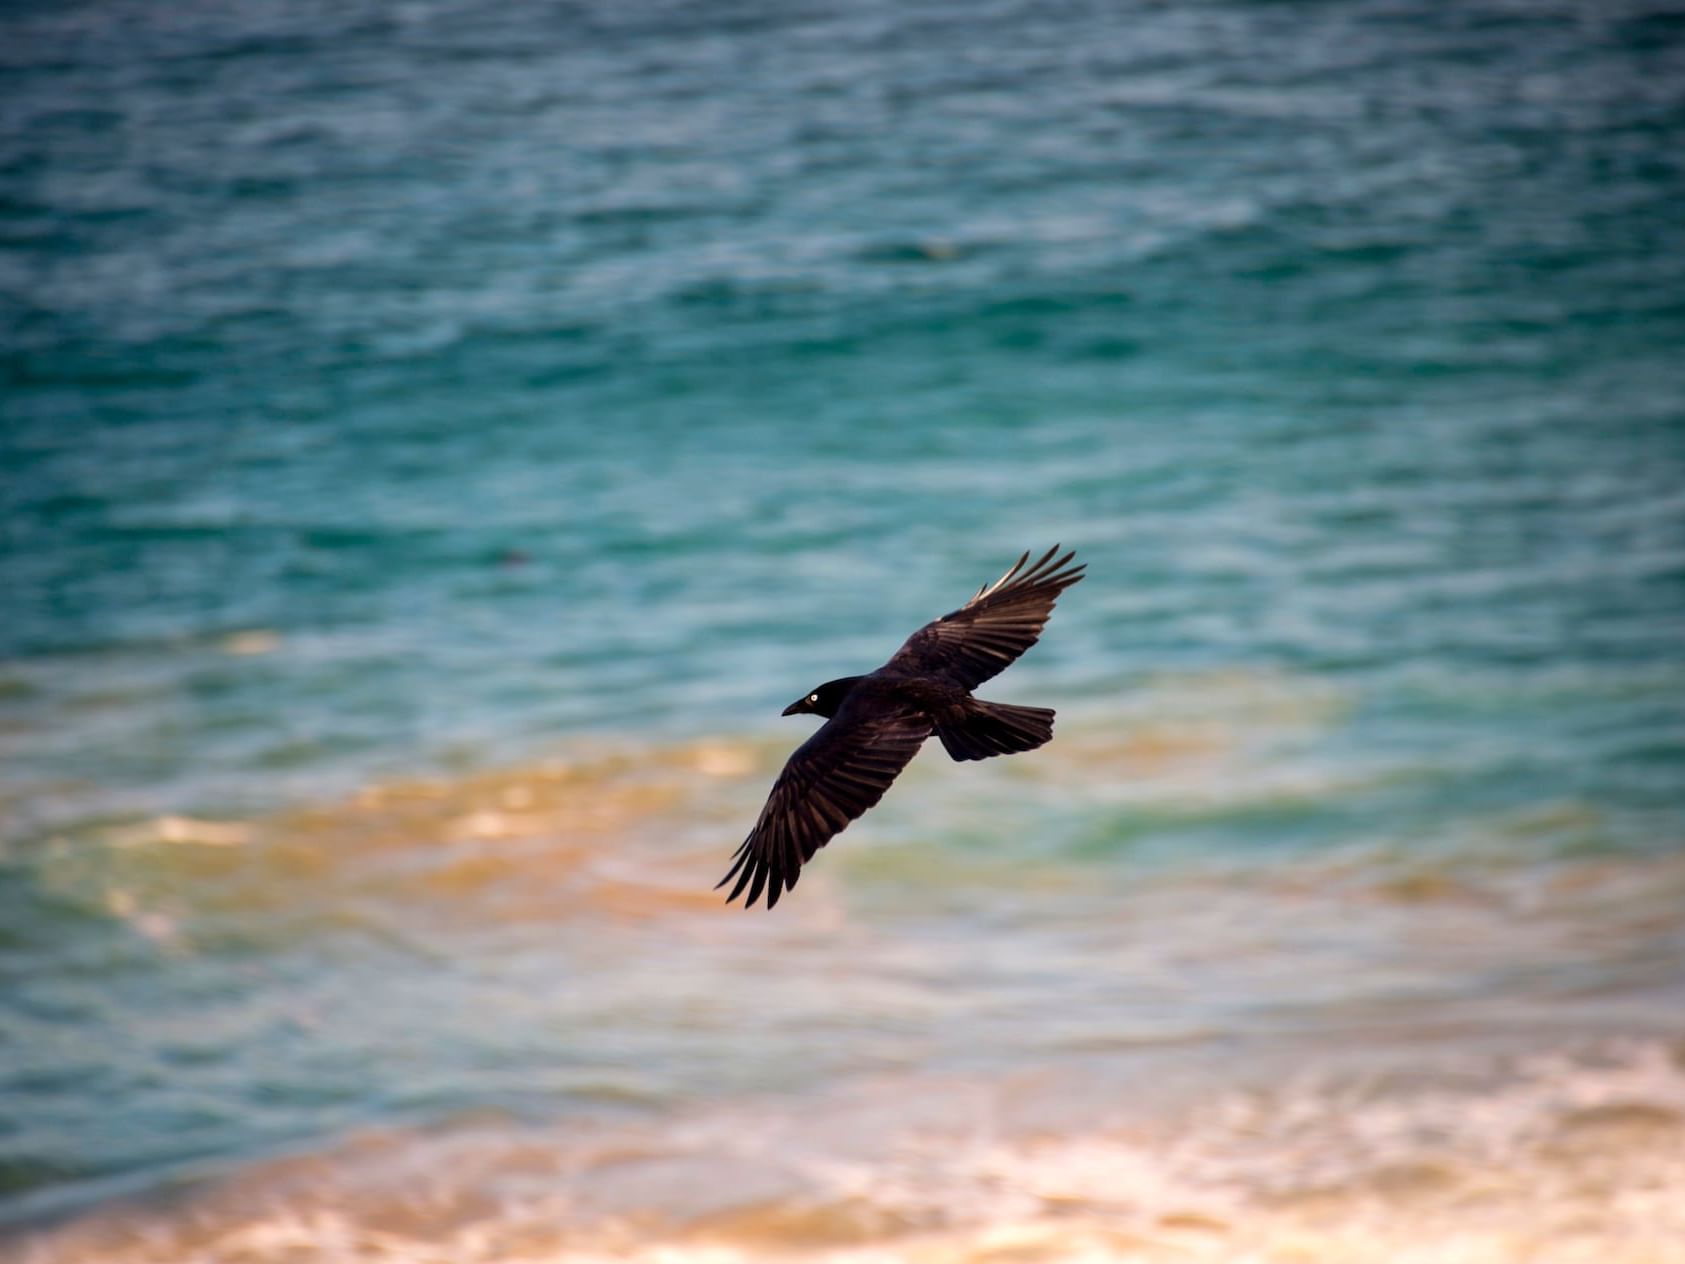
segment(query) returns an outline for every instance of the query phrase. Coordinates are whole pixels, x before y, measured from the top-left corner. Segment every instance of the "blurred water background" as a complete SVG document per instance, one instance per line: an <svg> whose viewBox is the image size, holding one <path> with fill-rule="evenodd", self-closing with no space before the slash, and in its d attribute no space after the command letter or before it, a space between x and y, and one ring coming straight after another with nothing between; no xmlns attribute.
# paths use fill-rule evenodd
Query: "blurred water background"
<svg viewBox="0 0 1685 1264"><path fill-rule="evenodd" d="M1096 1259L1677 1260L1685 1199L1685 14L1661 0L1084 3L743 0L485 6L446 1L192 5L10 4L0 16L0 1244L26 1260ZM1091 566L1037 647L989 695L1060 709L1056 741L1033 756L958 767L929 750L772 915L723 909L709 888L808 722L776 712L821 679L867 668L1018 555L1062 540Z"/></svg>

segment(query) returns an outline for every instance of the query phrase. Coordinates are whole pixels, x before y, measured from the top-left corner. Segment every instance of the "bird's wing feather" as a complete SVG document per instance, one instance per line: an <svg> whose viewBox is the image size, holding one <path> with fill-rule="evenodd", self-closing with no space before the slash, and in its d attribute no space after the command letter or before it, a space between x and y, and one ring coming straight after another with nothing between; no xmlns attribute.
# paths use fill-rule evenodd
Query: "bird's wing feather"
<svg viewBox="0 0 1685 1264"><path fill-rule="evenodd" d="M732 866L718 887L737 879L727 902L748 890L747 906L752 906L766 888L768 909L774 906L783 891L795 887L801 866L847 825L877 803L932 730L929 719L909 707L849 706L845 706L789 758L753 828L734 856Z"/></svg>
<svg viewBox="0 0 1685 1264"><path fill-rule="evenodd" d="M909 637L885 667L907 674L941 675L969 691L1006 668L1037 641L1061 592L1083 578L1084 566L1068 566L1075 552L1059 556L1057 545L1026 570L1030 555L1026 552L1008 572L992 584L986 585L964 606L929 623Z"/></svg>

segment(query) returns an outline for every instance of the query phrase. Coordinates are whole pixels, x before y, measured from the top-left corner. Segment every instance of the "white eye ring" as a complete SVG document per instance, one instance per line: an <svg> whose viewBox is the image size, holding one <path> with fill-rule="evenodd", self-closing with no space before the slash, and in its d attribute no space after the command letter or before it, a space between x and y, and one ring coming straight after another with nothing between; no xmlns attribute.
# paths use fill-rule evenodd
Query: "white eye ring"
<svg viewBox="0 0 1685 1264"><path fill-rule="evenodd" d="M816 692L809 695L807 700L811 703L817 703L819 696Z"/></svg>

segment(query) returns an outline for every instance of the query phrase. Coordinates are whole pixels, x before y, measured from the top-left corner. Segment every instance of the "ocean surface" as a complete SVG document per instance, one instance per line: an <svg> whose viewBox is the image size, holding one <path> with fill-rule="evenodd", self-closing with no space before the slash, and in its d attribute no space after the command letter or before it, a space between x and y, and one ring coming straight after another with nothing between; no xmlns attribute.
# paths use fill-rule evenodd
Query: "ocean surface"
<svg viewBox="0 0 1685 1264"><path fill-rule="evenodd" d="M0 1257L36 1263L654 1261L1678 1261L1685 1237L1685 10L1659 0L929 2L239 3L62 2L0 11ZM984 694L1059 709L1054 743L1031 755L962 766L929 749L772 914L723 907L712 886L809 720L777 712L821 680L874 667L918 625L1055 540L1089 564L1037 647Z"/></svg>

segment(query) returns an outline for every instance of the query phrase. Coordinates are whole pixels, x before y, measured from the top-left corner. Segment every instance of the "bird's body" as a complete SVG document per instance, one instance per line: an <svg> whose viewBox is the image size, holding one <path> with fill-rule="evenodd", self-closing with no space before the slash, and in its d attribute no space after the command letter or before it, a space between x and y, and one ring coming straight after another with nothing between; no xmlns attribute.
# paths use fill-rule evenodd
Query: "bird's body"
<svg viewBox="0 0 1685 1264"><path fill-rule="evenodd" d="M860 677L843 699L845 707L910 705L933 718L963 704L970 692L941 679L907 673L887 664L867 676Z"/></svg>
<svg viewBox="0 0 1685 1264"><path fill-rule="evenodd" d="M1053 710L988 702L973 696L972 689L1004 669L1036 641L1061 591L1082 579L1083 566L1067 567L1073 554L1057 557L1057 546L1026 570L1028 553L996 583L982 587L970 603L920 628L883 666L868 674L830 680L784 710L784 714L813 713L828 721L792 754L721 886L736 879L728 901L747 891L752 906L765 888L769 909L797 882L802 865L847 825L876 803L932 732L954 760L973 760L1034 749L1051 739Z"/></svg>

